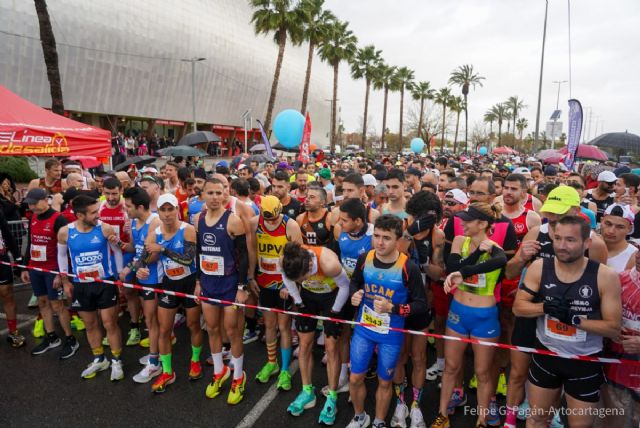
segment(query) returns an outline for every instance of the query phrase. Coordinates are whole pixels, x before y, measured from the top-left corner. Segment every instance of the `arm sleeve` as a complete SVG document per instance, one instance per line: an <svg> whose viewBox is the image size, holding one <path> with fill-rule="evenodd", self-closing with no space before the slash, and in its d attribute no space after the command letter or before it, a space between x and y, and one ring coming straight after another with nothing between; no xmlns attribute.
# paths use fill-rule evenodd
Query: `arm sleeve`
<svg viewBox="0 0 640 428"><path fill-rule="evenodd" d="M349 279L344 269L341 269L340 274L336 277L334 277L334 281L338 287L338 292L335 299L332 309L333 312L340 312L349 297L350 283Z"/></svg>
<svg viewBox="0 0 640 428"><path fill-rule="evenodd" d="M443 231L445 235L445 241L443 251L443 259L448 261L448 257L451 251L452 244L454 237L454 222L455 220L453 216L447 222Z"/></svg>
<svg viewBox="0 0 640 428"><path fill-rule="evenodd" d="M408 261L406 265L406 275L403 275L403 278L409 291L409 301L405 304L397 304L393 305L392 313L405 317L412 315L424 313L427 311L427 303L422 276L417 265L412 262Z"/></svg>
<svg viewBox="0 0 640 428"><path fill-rule="evenodd" d="M446 267L448 272L453 272L460 271L463 267L475 265L483 252L481 252L478 247L474 252L467 257L463 259L461 255L456 253L450 253L447 259Z"/></svg>
<svg viewBox="0 0 640 428"><path fill-rule="evenodd" d="M57 234L61 228L65 226L69 223L67 219L67 218L62 215L59 215L56 219L54 223L54 232L57 236Z"/></svg>
<svg viewBox="0 0 640 428"><path fill-rule="evenodd" d="M352 275L349 287L349 292L351 296L358 291L363 288L364 284L363 270L363 266L366 258L366 252L358 257L354 271Z"/></svg>
<svg viewBox="0 0 640 428"><path fill-rule="evenodd" d="M62 273L68 273L69 260L68 259L68 248L66 244L62 244L58 243L57 248L58 270Z"/></svg>
<svg viewBox="0 0 640 428"><path fill-rule="evenodd" d="M293 300L296 305L300 305L302 302L302 300L297 286L296 283L288 278L283 274L283 276L282 274L283 283L288 291L290 296Z"/></svg>
<svg viewBox="0 0 640 428"><path fill-rule="evenodd" d="M187 266L191 264L194 261L196 253L196 245L194 242L186 241L184 243L184 253L181 254L169 249L165 248L164 253L165 256L180 264Z"/></svg>
<svg viewBox="0 0 640 428"><path fill-rule="evenodd" d="M238 268L238 282L241 284L246 284L247 280L248 264L249 264L247 246L246 235L242 234L243 235L236 236L234 240L234 244L238 259L237 258Z"/></svg>
<svg viewBox="0 0 640 428"><path fill-rule="evenodd" d="M475 265L469 266L465 266L460 269L460 272L463 277L469 277L467 276L483 273L488 273L501 268L505 266L507 262L507 256L501 248L494 246L491 253L491 257L485 261Z"/></svg>
<svg viewBox="0 0 640 428"><path fill-rule="evenodd" d="M505 239L502 246L504 252L510 252L514 253L507 257L510 259L516 252L518 247L518 243L517 236L514 225L510 223L507 230L506 234Z"/></svg>

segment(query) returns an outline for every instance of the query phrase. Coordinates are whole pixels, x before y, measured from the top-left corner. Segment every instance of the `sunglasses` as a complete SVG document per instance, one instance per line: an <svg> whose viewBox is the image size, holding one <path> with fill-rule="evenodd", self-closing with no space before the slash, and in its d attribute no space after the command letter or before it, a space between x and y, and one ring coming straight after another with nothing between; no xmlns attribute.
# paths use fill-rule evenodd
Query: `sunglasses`
<svg viewBox="0 0 640 428"><path fill-rule="evenodd" d="M269 220L277 218L279 215L279 213L267 211L263 211L262 214L264 219Z"/></svg>
<svg viewBox="0 0 640 428"><path fill-rule="evenodd" d="M459 204L457 201L446 200L442 202L444 203L444 204L450 207L453 207Z"/></svg>

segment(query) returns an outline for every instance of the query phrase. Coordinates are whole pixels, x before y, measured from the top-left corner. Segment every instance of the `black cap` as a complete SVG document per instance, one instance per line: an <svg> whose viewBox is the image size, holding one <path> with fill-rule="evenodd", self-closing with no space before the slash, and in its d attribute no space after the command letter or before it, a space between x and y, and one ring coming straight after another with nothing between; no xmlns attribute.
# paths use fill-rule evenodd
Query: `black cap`
<svg viewBox="0 0 640 428"><path fill-rule="evenodd" d="M193 171L194 178L207 179L207 176L205 170L201 168L198 168Z"/></svg>
<svg viewBox="0 0 640 428"><path fill-rule="evenodd" d="M547 176L556 176L558 173L558 169L554 166L550 165L544 168L544 175Z"/></svg>
<svg viewBox="0 0 640 428"><path fill-rule="evenodd" d="M43 200L47 198L49 193L45 190L40 188L36 188L30 190L25 197L23 201L28 204L35 204L41 200Z"/></svg>
<svg viewBox="0 0 640 428"><path fill-rule="evenodd" d="M487 215L473 206L469 206L466 211L462 211L456 214L462 221L467 221L480 220L487 221L493 223L495 219Z"/></svg>

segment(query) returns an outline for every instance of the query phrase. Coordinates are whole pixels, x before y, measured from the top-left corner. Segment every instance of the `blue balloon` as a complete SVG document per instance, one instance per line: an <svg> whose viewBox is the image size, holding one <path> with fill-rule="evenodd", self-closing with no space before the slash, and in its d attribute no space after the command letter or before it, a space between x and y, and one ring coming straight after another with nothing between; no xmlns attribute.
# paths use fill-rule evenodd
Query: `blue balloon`
<svg viewBox="0 0 640 428"><path fill-rule="evenodd" d="M425 146L425 142L420 138L416 137L411 140L410 145L411 150L415 153L421 153Z"/></svg>
<svg viewBox="0 0 640 428"><path fill-rule="evenodd" d="M480 147L478 151L480 155L483 155L481 156L487 155L488 151L486 147L485 146L481 146L483 147Z"/></svg>
<svg viewBox="0 0 640 428"><path fill-rule="evenodd" d="M301 142L303 135L305 121L305 117L298 111L292 109L288 109L280 112L276 117L273 126L274 134L282 146L289 148L297 147Z"/></svg>

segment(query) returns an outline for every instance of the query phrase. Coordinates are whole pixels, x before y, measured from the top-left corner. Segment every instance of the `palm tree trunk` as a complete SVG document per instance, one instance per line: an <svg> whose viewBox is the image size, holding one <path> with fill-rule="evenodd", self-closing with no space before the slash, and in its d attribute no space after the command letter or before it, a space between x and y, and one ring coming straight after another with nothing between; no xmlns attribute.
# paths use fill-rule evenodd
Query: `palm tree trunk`
<svg viewBox="0 0 640 428"><path fill-rule="evenodd" d="M399 144L398 149L399 153L402 149L403 145L403 113L404 91L404 84L402 84L400 92L401 92L400 109L399 133Z"/></svg>
<svg viewBox="0 0 640 428"><path fill-rule="evenodd" d="M383 113L382 131L381 142L381 152L384 152L385 148L385 144L386 124L387 109L388 93L389 89L388 86L385 86L384 91Z"/></svg>
<svg viewBox="0 0 640 428"><path fill-rule="evenodd" d="M303 116L306 114L307 103L308 99L308 95L310 83L310 79L312 67L313 57L315 46L313 40L310 40L309 45L308 58L303 93L302 99L301 112Z"/></svg>
<svg viewBox="0 0 640 428"><path fill-rule="evenodd" d="M467 94L462 94L464 95L465 107L465 154L468 150L468 111L467 98Z"/></svg>
<svg viewBox="0 0 640 428"><path fill-rule="evenodd" d="M446 110L446 104L447 103L443 102L443 117L442 124L443 122L442 131L441 150L442 153L444 151L445 135L445 130Z"/></svg>
<svg viewBox="0 0 640 428"><path fill-rule="evenodd" d="M60 115L64 115L64 108L61 82L55 38L47 8L46 0L34 0L36 10L39 22L40 36L50 89L50 93L52 101L52 111Z"/></svg>
<svg viewBox="0 0 640 428"><path fill-rule="evenodd" d="M366 79L366 91L365 96L364 115L363 122L362 145L362 150L366 150L366 143L367 121L368 109L368 105L370 90L370 79Z"/></svg>
<svg viewBox="0 0 640 428"><path fill-rule="evenodd" d="M502 122L500 119L498 122L498 145L500 148L501 144L501 132Z"/></svg>
<svg viewBox="0 0 640 428"><path fill-rule="evenodd" d="M279 48L272 86L268 104L267 112L264 124L264 128L267 133L269 133L273 111L275 104L279 79L286 43L286 31L282 30L278 30L278 44Z"/></svg>
<svg viewBox="0 0 640 428"><path fill-rule="evenodd" d="M454 153L457 153L457 142L459 127L460 111L458 111L457 114L456 126L455 130L454 145ZM465 150L466 152L466 148L465 146Z"/></svg>
<svg viewBox="0 0 640 428"><path fill-rule="evenodd" d="M514 112L513 127L514 140L515 140L516 128L516 122L517 116L517 112Z"/></svg>
<svg viewBox="0 0 640 428"><path fill-rule="evenodd" d="M422 138L422 130L424 110L424 97L421 97L420 102L420 110L418 128L418 137Z"/></svg>
<svg viewBox="0 0 640 428"><path fill-rule="evenodd" d="M336 141L337 136L336 133L336 120L337 100L338 78L338 71L339 63L334 64L334 79L333 86L332 109L331 131L330 146L331 153L335 153Z"/></svg>

